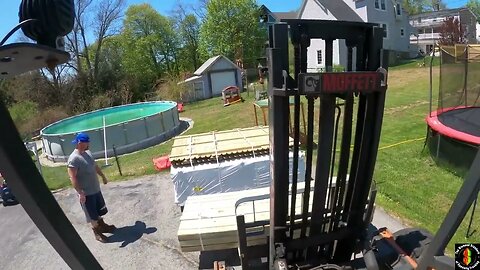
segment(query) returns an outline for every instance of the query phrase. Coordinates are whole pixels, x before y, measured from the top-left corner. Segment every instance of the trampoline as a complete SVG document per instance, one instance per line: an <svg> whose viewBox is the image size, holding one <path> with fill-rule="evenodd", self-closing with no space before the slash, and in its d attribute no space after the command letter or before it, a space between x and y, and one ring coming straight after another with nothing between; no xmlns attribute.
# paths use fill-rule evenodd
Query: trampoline
<svg viewBox="0 0 480 270"><path fill-rule="evenodd" d="M427 141L430 152L435 158L446 162L462 169L469 169L470 166L480 146L480 103L479 99L480 93L480 63L479 59L480 53L480 47L477 45L473 45L457 44L459 45L440 47L440 68L439 87L437 109L433 111L433 99L432 86L430 89L430 111L426 118L428 129L428 134ZM432 64L430 68L432 72Z"/></svg>

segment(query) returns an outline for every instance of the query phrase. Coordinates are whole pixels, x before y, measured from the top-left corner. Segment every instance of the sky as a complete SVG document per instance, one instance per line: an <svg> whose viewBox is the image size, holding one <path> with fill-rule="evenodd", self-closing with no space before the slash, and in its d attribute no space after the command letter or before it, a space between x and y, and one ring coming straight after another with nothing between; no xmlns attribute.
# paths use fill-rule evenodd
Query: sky
<svg viewBox="0 0 480 270"><path fill-rule="evenodd" d="M21 0L0 0L0 41L18 22L18 8ZM257 3L266 5L272 12L284 12L296 10L300 6L301 0L257 0ZM153 0L147 1L143 0L127 0L127 5L147 2L151 4L157 11L164 15L169 15L178 0ZM444 0L448 8L456 8L465 5L468 0ZM182 0L182 3L193 4L199 1L196 0ZM15 41L15 37L11 37L6 43L10 43Z"/></svg>

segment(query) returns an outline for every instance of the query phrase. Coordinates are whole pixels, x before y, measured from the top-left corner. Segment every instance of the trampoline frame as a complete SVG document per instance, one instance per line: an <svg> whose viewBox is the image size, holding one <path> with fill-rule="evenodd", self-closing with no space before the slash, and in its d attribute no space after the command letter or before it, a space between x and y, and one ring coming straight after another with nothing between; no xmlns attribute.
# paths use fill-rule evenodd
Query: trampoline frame
<svg viewBox="0 0 480 270"><path fill-rule="evenodd" d="M429 128L447 137L469 144L480 145L480 137L473 135L460 131L448 126L441 122L438 118L443 113L455 110L468 109L474 109L472 108L480 109L480 106L472 106L470 107L463 106L459 107L456 107L440 109L441 110L432 111L429 116L425 119Z"/></svg>

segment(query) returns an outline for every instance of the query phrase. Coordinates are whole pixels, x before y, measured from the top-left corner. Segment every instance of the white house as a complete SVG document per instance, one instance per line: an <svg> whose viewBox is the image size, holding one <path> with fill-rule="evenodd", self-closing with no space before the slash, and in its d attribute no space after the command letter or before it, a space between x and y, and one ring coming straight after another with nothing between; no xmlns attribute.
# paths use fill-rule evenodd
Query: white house
<svg viewBox="0 0 480 270"><path fill-rule="evenodd" d="M480 25L477 21L476 26L476 39L478 43L480 40Z"/></svg>
<svg viewBox="0 0 480 270"><path fill-rule="evenodd" d="M450 17L459 20L465 35L467 42L471 44L476 43L479 37L479 29L476 16L469 8L457 8L455 9L449 9L418 14L416 15L410 16L410 23L416 30L417 34L410 37L410 42L412 46L417 46L418 49L428 54L433 50L434 45L439 39L442 26L445 20Z"/></svg>
<svg viewBox="0 0 480 270"><path fill-rule="evenodd" d="M390 57L391 61L402 55L407 56L410 49L409 42L410 33L415 30L409 25L408 14L403 10L400 0L337 0L333 1L329 0L304 0L298 12L298 18L303 19L314 19L329 20L352 21L376 23L385 28L384 44L384 48L391 51ZM325 45L323 40L312 40L311 45L308 49L308 71L315 71L325 67ZM344 40L336 40L334 43L334 52L333 61L334 65L340 65L346 68L347 58L347 49Z"/></svg>

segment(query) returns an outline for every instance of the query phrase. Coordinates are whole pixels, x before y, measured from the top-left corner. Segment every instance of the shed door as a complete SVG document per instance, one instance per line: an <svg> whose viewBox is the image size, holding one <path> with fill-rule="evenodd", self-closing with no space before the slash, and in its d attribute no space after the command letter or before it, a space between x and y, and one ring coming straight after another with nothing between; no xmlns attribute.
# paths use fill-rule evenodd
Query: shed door
<svg viewBox="0 0 480 270"><path fill-rule="evenodd" d="M194 82L193 85L195 101L196 100L204 99L204 86L203 81L198 81L200 82Z"/></svg>
<svg viewBox="0 0 480 270"><path fill-rule="evenodd" d="M232 71L215 72L210 74L211 82L212 95L214 96L218 96L222 94L222 90L228 86L237 86L235 78L235 71L231 70Z"/></svg>

